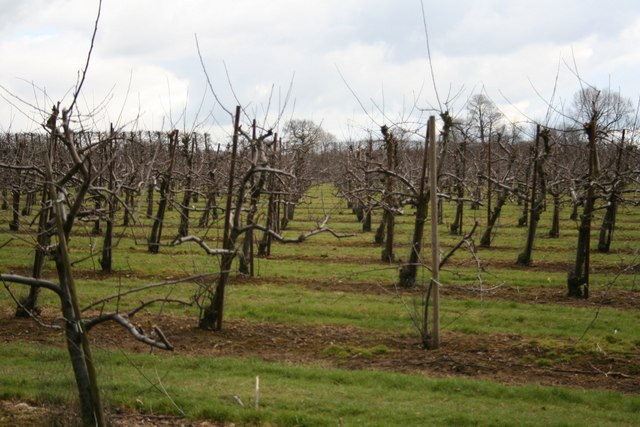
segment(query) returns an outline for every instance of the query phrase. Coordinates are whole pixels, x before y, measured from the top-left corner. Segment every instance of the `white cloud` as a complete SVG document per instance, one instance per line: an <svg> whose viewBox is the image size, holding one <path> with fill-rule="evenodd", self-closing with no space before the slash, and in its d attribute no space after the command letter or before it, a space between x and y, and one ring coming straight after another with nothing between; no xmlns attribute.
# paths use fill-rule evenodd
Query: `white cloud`
<svg viewBox="0 0 640 427"><path fill-rule="evenodd" d="M201 0L174 2L163 0L112 0L104 2L96 45L83 96L89 109L110 96L110 108L100 113L102 122L113 121L119 116L131 74L131 87L124 113L125 122L141 114L140 127L169 126L170 114L175 122L186 107L188 122L193 120L203 96L207 95L201 117L213 109L221 126L231 125L207 91L193 38L197 32L206 65L216 91L228 109L237 103L227 80L225 63L236 95L251 115L263 116L270 101L272 120L283 101L294 73L295 116L313 119L340 137L354 136L360 128L376 128L339 77L336 64L376 122L398 120L425 115L411 107L428 108L436 103L429 74L419 1L353 0L302 1L294 0L214 2ZM582 78L598 87L613 86L634 99L640 92L636 76L640 61L637 46L640 41L640 5L631 0L617 0L615 11L602 16L602 5L597 0L565 1L462 0L452 3L425 0L438 91L441 98L465 88L454 106L459 112L470 93L484 89L511 116L520 110L535 118L543 118L547 107L536 91L549 100L561 61L557 96L568 100L580 85L569 69L576 60ZM0 54L3 59L0 83L12 93L47 110L49 101L67 100L85 60L98 3L84 0L25 0L20 2L0 1ZM0 100L0 127L6 128L14 114L13 127L31 127L9 103ZM50 100L46 102L21 78L47 89ZM213 119L204 126L219 127ZM285 116L292 115L293 100Z"/></svg>

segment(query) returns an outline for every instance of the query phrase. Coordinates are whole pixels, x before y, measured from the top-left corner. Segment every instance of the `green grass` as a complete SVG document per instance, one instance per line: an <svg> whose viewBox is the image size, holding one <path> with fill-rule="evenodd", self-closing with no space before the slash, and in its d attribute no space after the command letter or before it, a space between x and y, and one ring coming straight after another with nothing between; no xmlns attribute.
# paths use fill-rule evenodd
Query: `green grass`
<svg viewBox="0 0 640 427"><path fill-rule="evenodd" d="M640 323L640 312L636 311L602 308L596 312L593 308L543 304L526 304L508 301L474 299L442 299L442 329L471 334L517 334L524 337L545 338L559 346L578 344L583 348L589 350L600 348L606 351L637 351L640 340L640 330L629 326ZM227 291L227 304L225 310L227 318L300 325L350 325L383 332L412 334L417 332L413 327L410 317L416 304L420 307L421 301L418 294L399 297L351 292L316 290L293 284L264 284L259 286L239 285L230 286ZM115 310L117 303L120 310L128 310L136 306L139 301L171 293L171 297L189 300L197 287L193 284L179 284L164 287L162 292L151 290L118 300L101 307L107 310ZM112 283L100 281L85 281L77 283L86 301L118 292ZM196 324L198 312L196 307L187 307L176 305L163 306L164 312L190 316ZM53 293L46 293L44 302L53 308L57 306ZM121 289L133 288L143 283L134 281ZM158 306L148 309L152 312L158 311ZM10 303L4 293L5 304Z"/></svg>
<svg viewBox="0 0 640 427"><path fill-rule="evenodd" d="M518 387L460 379L431 379L420 376L328 369L323 366L294 366L268 363L255 359L212 359L165 354L126 354L111 350L96 350L102 386L109 405L135 408L150 413L177 413L177 408L142 377L141 372L155 382L156 372L174 400L189 416L248 424L309 425L461 425L634 425L640 417L640 397L614 393L531 386ZM340 241L328 234L317 235L300 245L272 244L272 258L256 259L255 265L260 284L246 280L228 287L225 318L296 325L331 325L359 327L363 333L416 334L409 315L414 306L420 311L420 296L366 292L370 287L389 286L397 281L399 265L379 262L381 248L373 244L373 233L363 233L345 201L334 196L330 187L312 187L285 235L292 237L311 230L329 213L329 226L352 237ZM568 346L578 351L640 352L640 312L606 307L557 304L526 304L507 300L483 299L472 293L442 300L442 322L445 340L449 330L457 336L503 334L515 335L523 342L540 342L548 352L526 361L539 366L553 365ZM205 255L195 244L161 248L159 255L147 253L144 227L117 228L116 233L123 236L114 252L114 275L99 274L100 239L90 235L88 227L77 227L71 241L77 286L83 304L152 282L219 271L219 258ZM551 212L542 215L533 253L534 270L513 266L523 246L526 229L516 226L521 207L506 205L491 248L477 248L483 264L483 287L504 286L514 290L556 289L561 296L566 286L566 270L575 257L576 224L568 219L569 209L562 211L561 239L546 238ZM74 386L65 351L54 346L4 342L0 347L0 397L28 398L57 403L74 402ZM640 291L638 274L624 274L614 279L616 271L638 259L640 235L640 208L621 208L611 254L592 253L591 290L596 293L607 289ZM33 229L8 234L9 211L0 211L0 245L14 238L0 249L0 272L29 271L33 257ZM469 253L460 249L441 274L443 284L478 288L477 270ZM199 285L186 283L149 290L118 301L120 310L131 309L141 300L166 296L190 300ZM412 208L406 208L404 216L397 217L396 256L407 260L413 227ZM363 347L326 344L325 355L338 360L353 356L372 357L385 351L384 346ZM447 233L455 205L444 202L444 222L440 227L443 253L460 239ZM220 221L207 230L192 228L193 233L205 237L210 246L220 246ZM163 236L166 243L176 235L178 213L170 210ZM260 375L263 390L261 411L252 410L255 375ZM163 310L197 321L198 308L167 306ZM465 231L475 219L484 224L485 211L466 211ZM41 303L54 311L60 304L51 292L43 291ZM13 303L6 291L0 293L0 309L12 313ZM47 263L44 275L55 280L52 261ZM351 288L362 286L362 293L340 289L347 282ZM597 243L597 226L602 217L596 217L592 241ZM422 268L419 280L428 281L429 271ZM238 395L247 407L239 406L232 396ZM374 231L381 213L374 212ZM105 305L104 310L116 309L115 302ZM424 248L427 257L430 242L427 237ZM142 216L141 223L148 225L150 221ZM23 229L31 218L24 218Z"/></svg>
<svg viewBox="0 0 640 427"><path fill-rule="evenodd" d="M534 386L507 386L490 382L459 379L436 379L412 375L293 366L246 359L159 356L96 350L102 391L111 405L128 407L147 413L163 413L178 414L182 411L191 419L206 419L244 424L273 424L286 426L365 425L378 426L436 425L635 425L640 415L640 397L609 392ZM57 403L73 401L70 392L71 375L65 351L51 347L44 348L24 343L12 343L0 347L0 356L4 362L0 377L0 398L28 398ZM255 376L261 377L260 410L255 409ZM171 400L157 389L158 378ZM246 405L241 407L233 396L237 397Z"/></svg>

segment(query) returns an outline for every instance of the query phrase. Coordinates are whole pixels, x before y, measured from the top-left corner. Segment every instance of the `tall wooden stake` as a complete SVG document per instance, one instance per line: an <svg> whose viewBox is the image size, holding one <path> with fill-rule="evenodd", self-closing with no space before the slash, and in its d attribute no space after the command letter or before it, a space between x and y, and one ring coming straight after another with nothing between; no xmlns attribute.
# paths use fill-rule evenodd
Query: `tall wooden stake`
<svg viewBox="0 0 640 427"><path fill-rule="evenodd" d="M436 123L435 116L430 116L429 121L429 137L430 141L429 164L429 171L431 214L431 231L432 261L432 276L430 286L432 294L433 305L432 310L432 330L430 336L429 349L438 349L440 340L439 334L440 326L439 274L440 255L438 227L437 192L437 181L438 177L437 162L437 154Z"/></svg>

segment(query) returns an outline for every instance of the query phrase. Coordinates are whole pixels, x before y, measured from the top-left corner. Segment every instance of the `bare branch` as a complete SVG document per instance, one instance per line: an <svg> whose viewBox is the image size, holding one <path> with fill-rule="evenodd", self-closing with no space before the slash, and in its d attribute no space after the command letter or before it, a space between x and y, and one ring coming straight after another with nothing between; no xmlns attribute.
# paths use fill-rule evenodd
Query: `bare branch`
<svg viewBox="0 0 640 427"><path fill-rule="evenodd" d="M134 338L150 346L165 350L173 350L174 348L168 341L166 337L158 327L154 326L152 331L157 335L157 340L146 335L143 330L138 328L131 323L127 315L116 313L110 313L84 322L87 331L99 324L111 320L126 328Z"/></svg>
<svg viewBox="0 0 640 427"><path fill-rule="evenodd" d="M469 241L473 235L479 223L476 220L471 230L444 256L440 262L439 267L442 268L448 260L464 243Z"/></svg>
<svg viewBox="0 0 640 427"><path fill-rule="evenodd" d="M6 286L6 282L20 284L28 286L34 286L43 288L48 289L54 292L61 297L63 296L62 290L59 285L45 280L22 276L10 274L0 274L0 279Z"/></svg>
<svg viewBox="0 0 640 427"><path fill-rule="evenodd" d="M258 229L270 235L275 239L283 244L292 243L301 243L315 235L323 233L329 233L338 239L356 236L353 234L340 235L325 225L330 217L327 216L319 226L319 227L309 232L300 235L295 239L288 239L268 228L258 224L251 224L243 229L242 232L252 228L254 229Z"/></svg>
<svg viewBox="0 0 640 427"><path fill-rule="evenodd" d="M179 237L181 236L176 237L171 243L165 246L177 246L181 244L189 242L193 242L197 244L209 255L217 255L232 254L234 251L224 249L220 249L212 248L205 243L201 237L190 235L189 236Z"/></svg>
<svg viewBox="0 0 640 427"><path fill-rule="evenodd" d="M83 68L81 79L77 86L73 96L72 102L68 108L68 111L71 112L75 105L85 80L94 46L96 36L101 12L102 0L99 0L97 15L95 21L93 32L90 44L90 47L88 52L84 69Z"/></svg>
<svg viewBox="0 0 640 427"><path fill-rule="evenodd" d="M98 300L83 308L82 311L86 311L92 308L115 299L121 298L123 296L135 293L154 288L175 284L196 281L202 279L207 278L218 275L220 273L210 273L206 274L202 274L179 279L169 280L157 283L147 285L132 289L124 292L120 292L116 294Z"/></svg>

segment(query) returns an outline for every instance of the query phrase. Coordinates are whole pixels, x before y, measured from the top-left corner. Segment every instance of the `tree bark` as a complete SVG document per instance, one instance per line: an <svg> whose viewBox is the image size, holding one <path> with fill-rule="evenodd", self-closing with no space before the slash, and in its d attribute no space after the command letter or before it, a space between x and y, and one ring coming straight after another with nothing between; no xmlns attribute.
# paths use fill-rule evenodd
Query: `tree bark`
<svg viewBox="0 0 640 427"><path fill-rule="evenodd" d="M493 229L501 213L501 209L502 209L507 199L508 193L508 189L503 189L500 194L497 201L495 206L488 220L488 224L482 237L480 241L480 246L485 247L490 247L492 238Z"/></svg>
<svg viewBox="0 0 640 427"><path fill-rule="evenodd" d="M400 269L399 278L400 287L411 288L415 287L418 268L419 263L425 224L427 215L427 208L430 194L426 190L427 168L430 130L428 125L425 138L425 142L419 186L419 192L416 202L416 217L414 227L414 231L409 260L408 264L404 266Z"/></svg>
<svg viewBox="0 0 640 427"><path fill-rule="evenodd" d="M549 151L549 134L547 130L542 130L538 124L536 132L534 159L533 163L534 167L532 178L531 204L532 204L526 243L524 251L520 253L517 259L517 264L525 266L530 266L532 261L532 253L537 225L544 207L544 201L546 194L546 184L544 173L544 163ZM538 155L540 138L544 143L544 154L541 156ZM541 186L538 191L538 181Z"/></svg>
<svg viewBox="0 0 640 427"><path fill-rule="evenodd" d="M560 211L561 205L560 196L559 192L552 193L553 201L553 206L552 225L548 235L551 238L560 238Z"/></svg>
<svg viewBox="0 0 640 427"><path fill-rule="evenodd" d="M168 202L168 194L170 191L172 172L175 158L175 152L178 140L178 131L174 130L169 135L169 151L170 161L168 169L164 176L162 178L160 189L160 198L157 213L153 224L151 233L148 244L148 251L151 253L158 253L162 234L162 230L164 221L164 217Z"/></svg>
<svg viewBox="0 0 640 427"><path fill-rule="evenodd" d="M600 230L598 246L598 251L602 253L609 253L615 227L619 195L624 185L620 177L622 170L626 130L623 130L620 143L617 148L617 156L615 168L615 176L613 181L608 199L608 203Z"/></svg>
<svg viewBox="0 0 640 427"><path fill-rule="evenodd" d="M234 255L233 253L227 253L222 255L221 266L221 270L215 290L208 306L206 306L200 316L199 327L202 329L210 329L218 332L222 327L225 289L228 276L231 268ZM235 242L237 238L236 219L233 228L230 224L233 193L234 178L236 162L237 149L240 130L240 121L241 107L237 105L235 113L231 160L226 204L223 240L223 248L232 251L235 247ZM235 215L238 219L240 215L240 209L236 209ZM242 201L240 196L237 202L240 206Z"/></svg>
<svg viewBox="0 0 640 427"><path fill-rule="evenodd" d="M597 127L596 115L594 114L590 122L585 124L585 131L587 132L589 143L589 159L586 195L583 214L581 216L576 253L576 260L573 268L568 274L567 284L568 288L568 296L577 297L588 298L589 294L590 247L590 240L591 226L594 202L594 190L592 182L594 175L594 169L596 161L596 143Z"/></svg>
<svg viewBox="0 0 640 427"><path fill-rule="evenodd" d="M385 234L387 222L387 216L391 214L385 209L383 211L382 218L376 230L376 232L374 238L374 242L379 245L383 244L385 240Z"/></svg>
<svg viewBox="0 0 640 427"><path fill-rule="evenodd" d="M147 185L147 195L146 202L147 200L146 217L151 218L153 214L154 196L155 186L154 182L152 182Z"/></svg>
<svg viewBox="0 0 640 427"><path fill-rule="evenodd" d="M612 190L600 230L598 246L598 251L602 253L609 253L616 221L617 207L617 199L618 197L616 192Z"/></svg>
<svg viewBox="0 0 640 427"><path fill-rule="evenodd" d="M12 231L19 231L20 227L20 199L21 195L19 190L15 189L12 192L12 220L9 225L9 229Z"/></svg>
<svg viewBox="0 0 640 427"><path fill-rule="evenodd" d="M47 207L50 199L48 191L48 184L44 184L42 190L41 204L42 208L39 214L38 227L37 242L32 270L32 277L37 279L41 278L46 256L45 248L50 245L50 236L47 227L51 214L51 209ZM30 317L31 313L39 313L38 303L38 299L40 291L40 287L36 286L31 286L27 298L16 309L16 317Z"/></svg>
<svg viewBox="0 0 640 427"><path fill-rule="evenodd" d="M185 181L185 187L181 206L180 217L180 223L178 231L178 235L182 237L189 235L189 226L190 206L192 198L193 172L193 163L194 151L196 150L197 142L195 135L185 135L183 138L183 153L186 159L187 167L187 173Z"/></svg>
<svg viewBox="0 0 640 427"><path fill-rule="evenodd" d="M393 194L393 178L387 174L386 179L385 201L388 206L385 225L386 231L385 246L381 254L381 260L384 262L391 262L395 261L394 246L395 216L391 210L395 205L395 198ZM387 167L389 171L393 171L397 162L397 142L395 138L389 131L387 125L380 127L385 140L387 151Z"/></svg>

